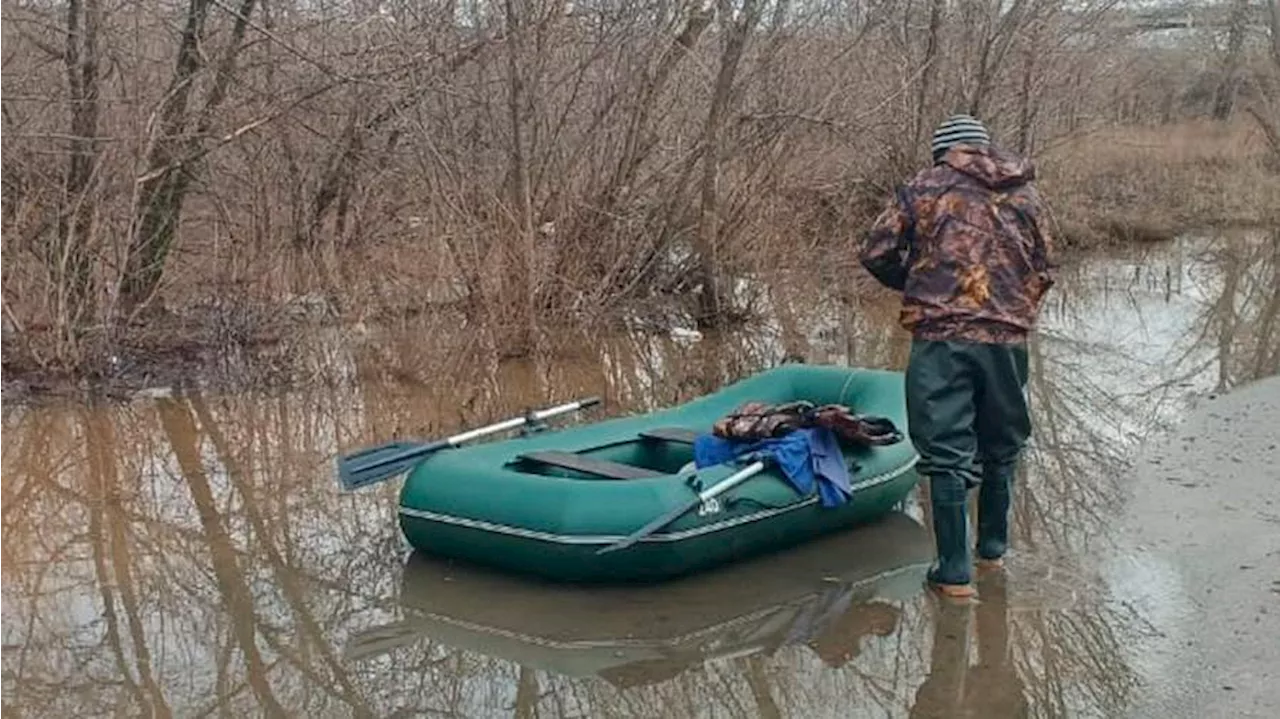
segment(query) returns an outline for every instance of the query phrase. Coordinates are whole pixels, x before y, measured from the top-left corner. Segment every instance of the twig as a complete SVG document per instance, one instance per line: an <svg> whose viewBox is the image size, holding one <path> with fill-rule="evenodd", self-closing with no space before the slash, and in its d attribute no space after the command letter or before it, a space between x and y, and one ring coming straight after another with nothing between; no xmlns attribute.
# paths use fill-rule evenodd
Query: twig
<svg viewBox="0 0 1280 719"><path fill-rule="evenodd" d="M299 105L329 91L343 83L338 80L301 96L289 105L250 122L220 138L211 146L203 147L199 150L159 168L154 169L138 177L135 181L135 185L140 185L162 176L192 162L199 160L219 148L260 127L273 121L290 112Z"/></svg>

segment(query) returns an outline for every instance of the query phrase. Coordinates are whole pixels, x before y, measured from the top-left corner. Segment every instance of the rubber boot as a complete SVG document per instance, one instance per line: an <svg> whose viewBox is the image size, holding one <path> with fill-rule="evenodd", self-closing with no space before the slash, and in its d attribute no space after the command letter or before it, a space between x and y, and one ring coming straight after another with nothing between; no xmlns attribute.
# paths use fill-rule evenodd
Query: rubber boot
<svg viewBox="0 0 1280 719"><path fill-rule="evenodd" d="M928 581L948 596L968 596L972 595L967 513L963 478L944 475L931 478L931 508L938 564L928 573Z"/></svg>
<svg viewBox="0 0 1280 719"><path fill-rule="evenodd" d="M1007 464L994 466L986 470L979 490L978 505L977 553L979 560L990 565L998 565L1008 549L1009 521L1013 477L1015 470L1015 464Z"/></svg>

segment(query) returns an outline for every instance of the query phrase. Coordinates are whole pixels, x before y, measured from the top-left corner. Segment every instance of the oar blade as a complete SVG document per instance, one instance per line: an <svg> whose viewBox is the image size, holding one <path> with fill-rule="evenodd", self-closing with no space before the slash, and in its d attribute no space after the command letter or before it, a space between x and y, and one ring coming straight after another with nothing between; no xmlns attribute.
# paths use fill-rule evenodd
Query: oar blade
<svg viewBox="0 0 1280 719"><path fill-rule="evenodd" d="M426 456L438 450L459 445L484 436L526 425L532 420L537 421L600 404L601 400L597 397L590 397L585 399L534 412L464 432L449 438L428 443L397 441L383 444L340 457L337 462L337 472L340 486L345 492L387 480L410 470Z"/></svg>
<svg viewBox="0 0 1280 719"><path fill-rule="evenodd" d="M338 475L341 488L347 492L381 482L399 475L411 469L431 450L428 444L410 442L390 442L342 457L338 460Z"/></svg>

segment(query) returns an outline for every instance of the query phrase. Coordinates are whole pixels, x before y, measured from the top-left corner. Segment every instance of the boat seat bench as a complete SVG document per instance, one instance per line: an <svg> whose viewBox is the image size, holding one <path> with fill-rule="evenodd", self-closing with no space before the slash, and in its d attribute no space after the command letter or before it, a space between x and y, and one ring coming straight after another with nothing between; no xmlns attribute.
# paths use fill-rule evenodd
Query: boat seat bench
<svg viewBox="0 0 1280 719"><path fill-rule="evenodd" d="M564 468L609 479L622 480L649 478L662 475L661 472L623 463L600 459L566 451L546 450L519 455L518 459L524 462ZM689 445L693 445L700 432L680 427L661 427L643 431L638 434L643 439L661 441Z"/></svg>
<svg viewBox="0 0 1280 719"><path fill-rule="evenodd" d="M696 431L679 427L662 427L643 431L639 433L640 438L683 444L693 445L700 433Z"/></svg>
<svg viewBox="0 0 1280 719"><path fill-rule="evenodd" d="M661 476L662 472L612 461L593 458L571 452L548 450L522 454L517 458L523 461L564 468L609 479L622 480L649 478Z"/></svg>

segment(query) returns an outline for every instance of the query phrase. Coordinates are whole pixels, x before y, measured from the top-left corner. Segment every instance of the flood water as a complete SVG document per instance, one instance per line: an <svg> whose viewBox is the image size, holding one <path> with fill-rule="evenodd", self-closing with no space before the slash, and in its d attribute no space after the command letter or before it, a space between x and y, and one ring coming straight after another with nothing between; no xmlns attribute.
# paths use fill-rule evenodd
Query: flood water
<svg viewBox="0 0 1280 719"><path fill-rule="evenodd" d="M301 390L230 395L152 392L123 404L5 407L3 419L3 710L22 716L826 717L1121 716L1177 664L1151 662L1165 599L1152 601L1130 575L1113 577L1097 557L1126 551L1110 528L1126 502L1126 475L1142 443L1177 424L1191 399L1280 371L1280 253L1273 236L1186 237L1176 243L1090 257L1065 268L1033 347L1031 392L1037 433L1016 492L1014 552L1004 575L982 579L978 605L942 605L921 587L933 549L918 501L881 523L689 579L649 588L576 589L536 583L410 554L396 528L396 484L343 495L331 471L336 453L399 436L437 437L537 406L598 394L606 399L601 417L678 402L801 352L811 361L901 367L908 347L891 303L815 301L810 287L770 289L771 320L764 326L698 339L666 334L582 338L552 360L501 363L483 341L420 328L387 334L339 332L317 338L291 370Z"/></svg>

